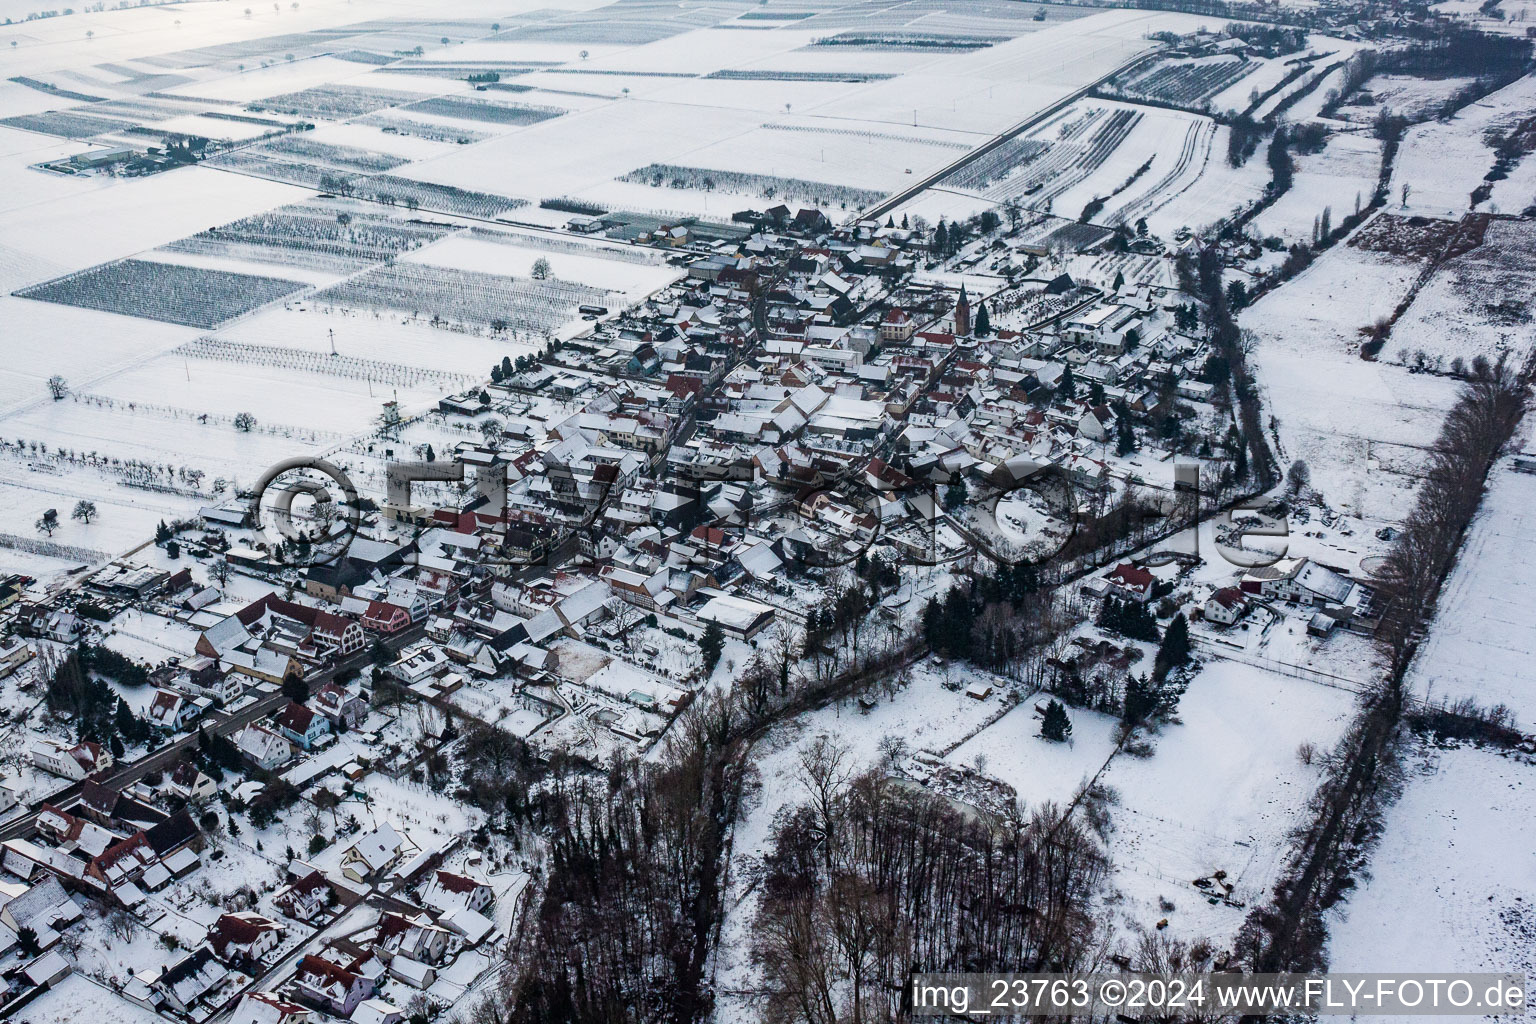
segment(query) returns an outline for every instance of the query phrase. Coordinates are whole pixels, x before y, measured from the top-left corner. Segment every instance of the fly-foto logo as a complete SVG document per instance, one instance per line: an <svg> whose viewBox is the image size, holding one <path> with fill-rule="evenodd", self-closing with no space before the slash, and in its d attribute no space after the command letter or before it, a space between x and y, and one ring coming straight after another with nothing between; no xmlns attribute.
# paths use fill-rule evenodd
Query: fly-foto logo
<svg viewBox="0 0 1536 1024"><path fill-rule="evenodd" d="M766 499L751 486L763 478L752 459L675 465L666 493L674 497L665 513L647 505L670 527L681 529L702 552L730 543L730 536L776 517L798 528L805 563L825 570L853 565L881 545L901 564L935 566L978 556L1003 567L1040 567L1061 559L1084 531L1106 521L1100 483L1085 481L1059 463L1018 458L971 473L935 469L919 480L897 474L895 480L842 468L813 468L796 490L788 479ZM468 461L457 458L441 461L390 461L386 466L386 514L405 521L416 518L416 485L473 482L473 522L498 540L480 553L484 564L523 568L547 565L553 555L600 531L602 520L632 485L612 466L578 474L569 466L546 458L541 475L557 515L533 516L512 512L507 464L496 458ZM357 487L342 468L317 457L296 457L275 464L258 479L252 501L260 544L282 547L288 565L338 565L360 531L364 514ZM1181 462L1174 466L1174 486L1153 500L1116 509L1121 535L1132 536L1147 525L1194 524L1173 530L1139 561L1149 565L1202 561L1202 527L1196 523L1204 497L1199 463ZM1206 521L1217 555L1234 565L1250 570L1274 564L1287 556L1288 522L1262 499L1223 508ZM721 497L727 486L740 489L736 501Z"/></svg>

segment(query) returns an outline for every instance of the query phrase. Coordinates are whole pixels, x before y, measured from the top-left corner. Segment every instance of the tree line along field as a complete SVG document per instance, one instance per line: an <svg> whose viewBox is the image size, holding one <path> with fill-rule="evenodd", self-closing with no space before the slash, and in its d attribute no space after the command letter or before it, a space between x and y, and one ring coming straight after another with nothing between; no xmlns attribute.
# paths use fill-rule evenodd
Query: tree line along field
<svg viewBox="0 0 1536 1024"><path fill-rule="evenodd" d="M134 259L127 259L100 265L14 292L17 296L211 330L239 316L306 287L298 281Z"/></svg>
<svg viewBox="0 0 1536 1024"><path fill-rule="evenodd" d="M654 163L622 175L621 181L652 186L727 192L782 200L787 203L813 203L819 206L861 210L880 201L885 194L873 190L779 176Z"/></svg>
<svg viewBox="0 0 1536 1024"><path fill-rule="evenodd" d="M514 330L540 333L551 331L571 318L580 304L602 304L608 294L605 290L555 279L525 279L418 263L397 263L382 266L314 294L312 302L352 308L385 309L443 321L496 329L499 324Z"/></svg>

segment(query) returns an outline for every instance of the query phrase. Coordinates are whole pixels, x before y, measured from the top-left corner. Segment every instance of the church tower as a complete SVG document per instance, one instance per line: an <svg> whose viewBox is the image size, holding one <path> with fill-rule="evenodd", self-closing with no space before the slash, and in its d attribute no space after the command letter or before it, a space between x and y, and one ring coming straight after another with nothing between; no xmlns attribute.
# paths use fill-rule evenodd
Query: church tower
<svg viewBox="0 0 1536 1024"><path fill-rule="evenodd" d="M971 317L969 299L963 282L953 315L954 325L954 333L960 337L968 336L971 332Z"/></svg>

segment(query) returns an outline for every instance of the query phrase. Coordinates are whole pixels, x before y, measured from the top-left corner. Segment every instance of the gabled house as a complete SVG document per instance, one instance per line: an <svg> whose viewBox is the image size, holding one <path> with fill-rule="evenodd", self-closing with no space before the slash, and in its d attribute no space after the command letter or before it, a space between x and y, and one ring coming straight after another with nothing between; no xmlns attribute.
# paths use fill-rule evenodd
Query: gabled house
<svg viewBox="0 0 1536 1024"><path fill-rule="evenodd" d="M146 716L151 725L166 732L176 732L185 728L200 716L202 708L194 702L171 690L159 689L147 710Z"/></svg>
<svg viewBox="0 0 1536 1024"><path fill-rule="evenodd" d="M372 831L361 836L342 856L340 866L343 875L355 882L367 882L398 860L404 850L404 840L391 825L384 823Z"/></svg>
<svg viewBox="0 0 1536 1024"><path fill-rule="evenodd" d="M410 612L401 606L387 602L374 600L368 602L367 608L362 617L362 624L365 629L387 635L399 632L409 627L412 621Z"/></svg>
<svg viewBox="0 0 1536 1024"><path fill-rule="evenodd" d="M172 770L166 779L165 788L171 792L189 801L200 801L210 799L219 791L217 785L213 780L190 763L183 761Z"/></svg>
<svg viewBox="0 0 1536 1024"><path fill-rule="evenodd" d="M488 883L456 872L436 870L421 892L422 903L428 908L442 914L457 909L466 909L481 914L495 902L495 891Z"/></svg>
<svg viewBox="0 0 1536 1024"><path fill-rule="evenodd" d="M37 767L64 778L79 781L94 773L113 766L113 756L105 746L89 741L70 746L51 740L44 740L31 750L31 759Z"/></svg>
<svg viewBox="0 0 1536 1024"><path fill-rule="evenodd" d="M313 750L331 731L330 721L324 716L304 705L291 701L273 719L280 734L305 751Z"/></svg>
<svg viewBox="0 0 1536 1024"><path fill-rule="evenodd" d="M256 968L277 947L284 929L281 924L254 912L224 913L209 930L206 941L217 957L226 964L244 970Z"/></svg>
<svg viewBox="0 0 1536 1024"><path fill-rule="evenodd" d="M1223 625L1230 625L1236 622L1248 611L1249 601L1240 589L1233 587L1225 587L1217 590L1207 599L1202 607L1203 617L1208 621Z"/></svg>
<svg viewBox="0 0 1536 1024"><path fill-rule="evenodd" d="M271 992L246 994L228 1019L229 1024L309 1024L311 1012L308 1008L282 998Z"/></svg>
<svg viewBox="0 0 1536 1024"><path fill-rule="evenodd" d="M298 920L308 922L323 914L333 898L333 890L320 871L313 871L298 879L276 894L273 899L274 904L287 915Z"/></svg>
<svg viewBox="0 0 1536 1024"><path fill-rule="evenodd" d="M310 703L314 710L325 717L335 731L358 728L366 718L369 712L368 702L358 693L334 682L329 682L322 689L312 696Z"/></svg>
<svg viewBox="0 0 1536 1024"><path fill-rule="evenodd" d="M295 995L300 999L339 1017L348 1018L363 1000L373 995L375 988L373 981L320 956L307 955L301 960L292 982Z"/></svg>
<svg viewBox="0 0 1536 1024"><path fill-rule="evenodd" d="M204 945L188 953L166 969L151 985L151 989L162 998L166 1006L183 1014L190 1014L193 1008L202 998L222 984L229 976L230 972L215 956L210 947Z"/></svg>
<svg viewBox="0 0 1536 1024"><path fill-rule="evenodd" d="M1147 570L1128 563L1122 563L1104 577L1110 588L1108 594L1122 599L1143 603L1150 600L1156 580L1152 573Z"/></svg>
<svg viewBox="0 0 1536 1024"><path fill-rule="evenodd" d="M286 737L257 723L252 723L239 732L234 738L234 743L241 753L262 769L270 770L290 759L293 754L293 745Z"/></svg>
<svg viewBox="0 0 1536 1024"><path fill-rule="evenodd" d="M396 912L386 912L380 919L375 947L389 958L405 957L418 963L432 965L438 964L446 954L450 935L448 931L431 923L426 917L412 918Z"/></svg>

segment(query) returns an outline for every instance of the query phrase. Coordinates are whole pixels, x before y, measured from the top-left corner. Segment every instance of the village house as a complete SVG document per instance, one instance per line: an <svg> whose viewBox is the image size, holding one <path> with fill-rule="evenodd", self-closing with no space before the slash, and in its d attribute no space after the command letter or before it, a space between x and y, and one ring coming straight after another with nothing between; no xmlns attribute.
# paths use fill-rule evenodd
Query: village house
<svg viewBox="0 0 1536 1024"><path fill-rule="evenodd" d="M1202 615L1208 621L1224 626L1234 624L1248 611L1249 603L1241 590L1233 587L1225 587L1214 591L1202 606Z"/></svg>
<svg viewBox="0 0 1536 1024"><path fill-rule="evenodd" d="M404 848L404 840L387 822L358 838L343 854L340 865L341 873L354 882L367 883L399 859Z"/></svg>
<svg viewBox="0 0 1536 1024"><path fill-rule="evenodd" d="M1110 585L1106 595L1145 604L1150 599L1156 580L1152 573L1147 570L1128 563L1122 563L1102 578Z"/></svg>
<svg viewBox="0 0 1536 1024"><path fill-rule="evenodd" d="M310 703L314 710L325 717L333 730L338 732L359 727L367 717L369 710L368 703L359 692L330 681L311 697Z"/></svg>
<svg viewBox="0 0 1536 1024"><path fill-rule="evenodd" d="M269 953L277 947L284 929L282 925L254 912L224 913L209 930L206 941L217 957L227 965L247 971L258 967Z"/></svg>
<svg viewBox="0 0 1536 1024"><path fill-rule="evenodd" d="M375 987L371 980L320 956L310 954L303 957L294 976L292 984L295 996L299 999L340 1017L347 1019L363 1000L373 995Z"/></svg>
<svg viewBox="0 0 1536 1024"><path fill-rule="evenodd" d="M89 741L71 745L45 739L31 750L31 758L34 765L43 770L70 780L79 781L94 773L110 768L113 763L112 754L105 746Z"/></svg>
<svg viewBox="0 0 1536 1024"><path fill-rule="evenodd" d="M228 979L230 972L215 956L211 948L204 944L184 955L163 971L150 987L162 999L165 1006L182 1014L190 1015L198 1002Z"/></svg>
<svg viewBox="0 0 1536 1024"><path fill-rule="evenodd" d="M273 898L274 904L288 916L300 921L309 922L322 915L335 897L330 885L319 871L313 871L280 890Z"/></svg>
<svg viewBox="0 0 1536 1024"><path fill-rule="evenodd" d="M229 1024L309 1024L311 1013L310 1009L286 1000L270 992L246 994L228 1019Z"/></svg>
<svg viewBox="0 0 1536 1024"><path fill-rule="evenodd" d="M234 736L234 743L241 753L259 767L269 771L293 757L293 745L286 737L257 723L251 723Z"/></svg>
<svg viewBox="0 0 1536 1024"><path fill-rule="evenodd" d="M291 701L273 719L280 734L305 751L314 750L331 731L330 721L324 716L304 705Z"/></svg>

